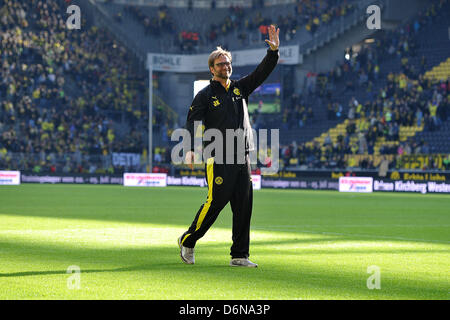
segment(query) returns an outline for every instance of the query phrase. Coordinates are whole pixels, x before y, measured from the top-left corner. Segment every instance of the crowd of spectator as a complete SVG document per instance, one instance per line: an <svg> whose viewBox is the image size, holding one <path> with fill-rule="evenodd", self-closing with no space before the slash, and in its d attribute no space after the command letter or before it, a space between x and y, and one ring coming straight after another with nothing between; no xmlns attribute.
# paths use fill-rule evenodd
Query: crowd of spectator
<svg viewBox="0 0 450 320"><path fill-rule="evenodd" d="M259 7L248 10L238 6L230 6L229 11L229 15L220 23L211 25L206 38L206 43L215 43L230 33L237 32L241 45L247 45L249 40L249 34L256 31L260 33L261 37L266 37L269 24L276 24L280 29L280 41L291 41L302 27L314 35L320 27L329 25L333 20L352 12L354 6L346 0L321 1L303 0L298 0L295 5L294 12L292 13L272 15L273 13L267 14L263 14Z"/></svg>
<svg viewBox="0 0 450 320"><path fill-rule="evenodd" d="M297 1L296 8L296 15L298 18L299 25L304 25L306 29L313 34L323 25L328 25L335 19L345 16L354 10L354 5L346 0L342 1L338 0L328 1L318 1L309 0L305 1Z"/></svg>
<svg viewBox="0 0 450 320"><path fill-rule="evenodd" d="M315 122L313 107L312 106L308 106L301 100L300 100L298 95L294 94L290 102L283 110L282 120L281 124L281 128L288 130L294 128L300 128L304 127L307 123L313 125Z"/></svg>
<svg viewBox="0 0 450 320"><path fill-rule="evenodd" d="M93 156L106 156L116 152L128 152L141 153L145 147L143 132L147 132L147 102L145 78L137 77L130 62L131 58L125 49L104 30L92 27L80 31L67 29L61 12L65 12L64 2L35 0L23 2L0 0L0 62L0 168L16 167L14 154L28 154L21 158L20 169L27 170L52 171L56 170L87 172L92 165L83 165L83 159ZM159 121L165 122L164 114L156 109L155 116L160 116ZM99 170L115 170L115 168L103 168L101 163L96 166ZM128 126L130 131L120 132Z"/></svg>
<svg viewBox="0 0 450 320"><path fill-rule="evenodd" d="M264 1L255 1L249 9L241 6L231 4L228 8L228 14L225 18L210 24L205 33L201 21L190 21L193 26L189 29L178 27L170 11L166 5L161 5L153 15L144 12L140 6L128 4L124 6L124 12L128 14L142 26L145 34L160 37L171 35L181 53L192 53L197 52L199 47L203 45L207 46L220 44L227 48L226 36L230 34L236 35L241 45L249 45L250 34L266 37L267 29L270 24L276 24L281 30L280 37L282 42L292 40L301 29L306 30L313 35L323 26L327 26L334 20L347 15L355 9L354 4L348 0L297 0L292 7L293 11L285 14L272 14L275 9L269 13L265 8ZM123 19L122 12L118 11L114 16L115 22L122 23ZM194 10L193 3L189 0L187 10L188 14ZM211 9L213 13L216 9L216 2L211 0Z"/></svg>
<svg viewBox="0 0 450 320"><path fill-rule="evenodd" d="M346 0L339 0L327 1L297 0L293 13L272 15L274 13L264 14L259 10L254 8L250 10L246 10L238 6L230 6L229 10L230 14L220 24L212 24L208 33L207 39L212 43L234 31L238 31L238 38L242 44L248 44L249 33L253 31L258 30L262 37L267 36L268 25L275 24L280 28L280 41L289 41L293 39L300 28L304 28L314 35L320 27L329 25L333 20L352 12L354 6Z"/></svg>
<svg viewBox="0 0 450 320"><path fill-rule="evenodd" d="M167 6L163 5L159 6L156 15L152 16L148 16L147 14L142 11L140 6L128 5L128 4L124 6L124 11L128 13L136 20L142 25L145 34L148 35L159 36L166 33L174 33L176 29L175 22L173 18L170 14ZM119 23L122 22L122 17L121 12L116 14L115 18Z"/></svg>
<svg viewBox="0 0 450 320"><path fill-rule="evenodd" d="M307 92L317 94L329 100L334 89L341 83L345 83L345 90L354 92L362 90L368 92L368 98L373 98L378 92L373 89L379 81L385 80L380 78L380 64L388 60L398 62L401 67L401 72L410 79L416 80L426 72L427 57L423 55L418 57L418 33L426 26L432 25L439 15L444 13L439 9L443 6L445 1L436 1L429 9L415 17L411 22L397 28L390 30L383 30L377 34L373 44L364 45L359 52L353 52L351 47L349 50L344 61L328 72L321 73L312 78L316 81L309 81L308 84ZM419 64L411 63L412 60L416 60L420 59Z"/></svg>
<svg viewBox="0 0 450 320"><path fill-rule="evenodd" d="M305 98L308 94L321 96L323 101L327 106L327 120L348 120L345 134L337 137L337 141L333 142L330 136L326 138L323 146L317 143L312 146L301 144L297 150L295 146L285 146L282 153L286 164L297 156L298 164L313 168L324 168L345 167L350 164L344 161L344 155L374 155L376 142L381 140L380 155L431 154L434 148L425 141L416 141L413 137L405 141L400 141L400 127L421 127L426 132L432 132L439 129L442 123L448 119L450 111L449 99L450 93L450 81L433 81L424 77L426 69L426 56L420 57L419 64L410 63L413 58L417 62L417 35L422 28L433 23L440 11L443 1L429 8L424 14L417 17L413 22L395 30L382 32L372 45L365 46L356 54L350 51L345 61L329 72L316 75L316 79L303 95L294 94L284 111L283 124L287 129L303 127L305 121L298 120L304 117L304 112L309 106ZM339 86L345 92L366 92L365 101L358 101L355 97L351 98L347 105L339 98L339 94L333 94ZM380 77L380 64L392 60L401 61L401 66L399 72L389 72L385 78ZM369 161L362 166L370 169L373 165Z"/></svg>

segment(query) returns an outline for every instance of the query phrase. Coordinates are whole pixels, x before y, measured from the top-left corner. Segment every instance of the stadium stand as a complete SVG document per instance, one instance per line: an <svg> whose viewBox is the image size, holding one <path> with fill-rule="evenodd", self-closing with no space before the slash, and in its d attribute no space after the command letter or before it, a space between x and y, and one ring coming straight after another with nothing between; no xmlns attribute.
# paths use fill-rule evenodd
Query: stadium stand
<svg viewBox="0 0 450 320"><path fill-rule="evenodd" d="M368 162L364 167L375 168L379 166L383 155L390 155L391 167L397 166L394 155L426 153L450 153L448 146L449 136L447 116L449 106L448 95L449 78L442 72L436 72L445 68L445 62L436 67L440 62L448 57L449 45L446 19L448 11L448 1L437 1L421 16L416 17L412 22L392 31L381 31L371 46L367 46L357 54L352 54L343 64L326 74L318 75L316 89L311 96L320 98L304 103L303 109L319 104L327 104L327 112L322 112L317 120L322 123L322 128L311 122L304 128L295 130L299 114L295 108L284 119L291 119L288 130L282 132L286 143L295 140L300 146L299 159L285 158L285 164L319 168L358 167L362 158ZM298 139L305 131L309 131L311 135L303 135L303 141ZM335 125L335 119L346 119L341 123ZM306 150L310 157L301 155ZM430 37L436 33L441 37ZM318 138L310 139L312 134ZM433 44L430 50L430 38ZM330 130L323 130L328 125ZM429 68L433 69L424 75Z"/></svg>
<svg viewBox="0 0 450 320"><path fill-rule="evenodd" d="M61 12L65 12L64 2L54 0L17 2L9 0L0 0L0 56L0 167L4 169L19 169L37 172L120 173L127 169L145 172L148 122L148 80L140 62L131 53L131 48L120 42L106 29L92 25L82 32L68 32ZM391 168L407 168L409 164L402 155L434 156L433 161L423 161L422 168L448 169L448 159L444 154L450 153L450 129L449 110L450 42L448 38L448 22L449 2L445 0L432 0L424 11L399 27L391 30L382 30L375 34L373 43L364 43L358 52L349 51L346 59L331 70L319 74L309 73L304 90L293 94L278 114L262 115L252 114L253 122L264 128L280 127L282 167L314 169L356 168L375 169L387 160ZM207 14L211 8L133 6L109 2L95 2L101 10L112 17L116 25L146 52L181 53L207 52L220 42L231 49L260 46L266 24L276 23L283 29L282 44L306 43L337 20L349 15L357 9L357 2L341 0L327 1L308 1L266 7L259 5L254 11L244 7L214 8L214 15ZM158 96L158 74L154 78L154 135L156 143L154 159L160 170L167 170L170 159L170 133L182 122L179 115ZM132 168L112 165L111 154L124 152L141 154L141 164Z"/></svg>
<svg viewBox="0 0 450 320"><path fill-rule="evenodd" d="M288 3L276 4L270 6L256 3L250 7L230 4L228 8L195 7L143 6L115 3L107 1L95 1L99 8L107 15L113 18L112 22L118 24L144 52L182 53L187 54L211 51L218 43L230 50L257 47L261 47L261 42L267 34L267 26L275 22L283 31L280 37L285 45L309 42L322 30L341 18L352 14L359 1L343 0L321 1L292 1Z"/></svg>
<svg viewBox="0 0 450 320"><path fill-rule="evenodd" d="M107 156L115 152L143 152L146 138L148 110L145 78L139 75L132 63L126 49L104 30L94 26L83 32L67 32L61 12L65 10L59 1L35 1L21 2L2 0L0 4L1 18L1 37L0 50L2 61L0 72L0 110L0 166L7 169L19 162L21 169L45 172L114 172L125 169L112 166ZM162 125L155 130L168 129L169 124L176 117L167 105L156 96L154 122Z"/></svg>

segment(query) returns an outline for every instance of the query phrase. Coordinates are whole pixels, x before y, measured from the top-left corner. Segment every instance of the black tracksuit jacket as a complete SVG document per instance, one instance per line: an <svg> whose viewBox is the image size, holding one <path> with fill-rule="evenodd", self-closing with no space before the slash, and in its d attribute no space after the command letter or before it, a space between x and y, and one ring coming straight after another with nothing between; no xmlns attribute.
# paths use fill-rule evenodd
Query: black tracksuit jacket
<svg viewBox="0 0 450 320"><path fill-rule="evenodd" d="M244 129L244 114L243 99L248 104L248 98L251 93L266 80L277 64L279 56L279 50L273 51L268 49L266 55L262 61L252 73L238 80L232 80L228 91L217 81L211 80L209 85L200 91L195 97L189 110L185 128L190 131L191 139L191 150L194 150L194 140L195 134L194 121L202 121L206 130L213 128L221 130L224 141L224 149L225 145L226 129ZM248 142L244 142L245 148L245 152L248 152ZM243 150L234 151L241 154ZM212 142L208 142L203 146L205 147ZM226 150L224 150L224 157L226 157ZM239 145L236 142L235 146Z"/></svg>

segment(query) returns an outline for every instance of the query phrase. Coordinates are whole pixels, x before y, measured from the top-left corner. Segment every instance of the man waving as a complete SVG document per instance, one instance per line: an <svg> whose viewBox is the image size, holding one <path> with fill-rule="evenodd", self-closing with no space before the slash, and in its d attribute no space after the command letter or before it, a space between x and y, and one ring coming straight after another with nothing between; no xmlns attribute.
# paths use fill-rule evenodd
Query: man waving
<svg viewBox="0 0 450 320"><path fill-rule="evenodd" d="M279 30L272 25L268 28L269 39L265 40L270 47L262 61L252 73L236 81L230 79L232 72L232 58L231 53L219 47L210 54L208 61L209 69L212 75L209 85L199 92L195 97L190 107L187 118L186 127L190 132L192 139L195 135L194 121L202 121L206 129L216 129L222 133L222 137L226 137L226 130L236 130L244 133L237 136L237 144L230 148L224 148L216 151L210 158L206 159L206 177L208 185L208 193L206 202L202 204L189 228L178 240L182 262L189 264L195 264L194 248L197 241L204 235L214 222L225 205L230 202L233 215L231 257L230 266L257 267L257 265L249 260L250 224L252 209L253 192L251 178L251 168L248 154L254 147L247 106L248 96L266 80L277 64L279 56ZM191 140L191 150L185 154L185 163L193 168L194 155L193 142Z"/></svg>

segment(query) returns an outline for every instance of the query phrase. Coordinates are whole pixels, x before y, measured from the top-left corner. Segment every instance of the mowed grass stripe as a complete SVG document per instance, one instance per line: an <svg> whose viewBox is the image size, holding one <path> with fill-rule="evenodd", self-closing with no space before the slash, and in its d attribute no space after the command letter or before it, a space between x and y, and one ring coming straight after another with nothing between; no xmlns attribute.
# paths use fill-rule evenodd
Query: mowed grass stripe
<svg viewBox="0 0 450 320"><path fill-rule="evenodd" d="M5 299L448 299L449 275L449 217L447 212L450 198L436 195L392 194L355 195L327 192L265 190L255 191L251 256L261 266L256 270L228 268L231 239L231 209L227 207L212 228L197 245L196 264L192 266L182 265L175 239L187 228L206 195L205 188L126 188L118 186L52 185L29 185L0 188L0 253L0 298ZM368 290L366 283L368 276L367 267L377 265L381 271L381 290ZM77 290L69 290L67 268L75 264L81 268L81 287Z"/></svg>

